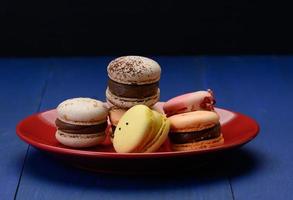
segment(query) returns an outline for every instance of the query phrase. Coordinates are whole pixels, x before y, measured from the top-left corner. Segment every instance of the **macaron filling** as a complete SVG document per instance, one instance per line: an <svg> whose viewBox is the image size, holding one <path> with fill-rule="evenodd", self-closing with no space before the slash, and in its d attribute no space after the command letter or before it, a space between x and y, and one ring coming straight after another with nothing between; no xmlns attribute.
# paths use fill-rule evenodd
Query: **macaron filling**
<svg viewBox="0 0 293 200"><path fill-rule="evenodd" d="M133 84L124 84L116 82L110 79L108 81L108 86L111 93L117 96L129 98L144 98L152 96L157 94L159 85L159 83L158 81L154 83L141 85Z"/></svg>
<svg viewBox="0 0 293 200"><path fill-rule="evenodd" d="M91 134L74 134L59 132L59 135L65 138L70 138L85 139L94 139L98 136L100 136L105 135L101 133Z"/></svg>
<svg viewBox="0 0 293 200"><path fill-rule="evenodd" d="M64 122L57 118L55 122L56 125L58 129L62 131L62 132L76 134L94 134L105 131L105 130L107 127L107 121L104 122L100 124L94 125L79 125L71 124Z"/></svg>
<svg viewBox="0 0 293 200"><path fill-rule="evenodd" d="M211 139L219 137L221 134L221 128L220 124L216 124L216 125L210 128L198 131L186 132L171 132L169 133L169 137L172 143L179 144L181 144L195 142Z"/></svg>

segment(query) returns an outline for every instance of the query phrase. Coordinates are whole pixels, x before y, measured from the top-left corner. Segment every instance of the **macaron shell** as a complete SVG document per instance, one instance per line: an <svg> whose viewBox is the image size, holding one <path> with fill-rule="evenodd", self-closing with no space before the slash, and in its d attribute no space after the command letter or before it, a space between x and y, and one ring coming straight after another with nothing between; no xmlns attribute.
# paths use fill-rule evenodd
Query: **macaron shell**
<svg viewBox="0 0 293 200"><path fill-rule="evenodd" d="M63 132L59 130L57 130L55 136L56 139L62 144L69 147L78 148L83 148L95 146L101 143L105 140L105 136L106 137L104 132L93 134L71 134Z"/></svg>
<svg viewBox="0 0 293 200"><path fill-rule="evenodd" d="M116 126L121 118L125 113L128 110L116 107L112 107L111 109L110 107L109 114L109 119L112 125Z"/></svg>
<svg viewBox="0 0 293 200"><path fill-rule="evenodd" d="M152 110L153 115L153 119L154 127L152 133L152 138L154 138L157 134L157 133L161 128L164 122L163 117L159 112Z"/></svg>
<svg viewBox="0 0 293 200"><path fill-rule="evenodd" d="M218 146L223 144L224 142L224 138L222 134L219 137L207 140L192 143L178 144L171 144L171 146L172 150L177 151L184 151L197 150L210 148Z"/></svg>
<svg viewBox="0 0 293 200"><path fill-rule="evenodd" d="M152 108L152 110L154 110L162 114L165 114L163 107L165 103L163 102L157 102Z"/></svg>
<svg viewBox="0 0 293 200"><path fill-rule="evenodd" d="M154 139L157 135L163 124L163 122L162 115L159 113L153 110L152 111L153 114L152 119L152 129L150 133L149 133L147 137L139 146L135 151L138 152L144 152L144 150Z"/></svg>
<svg viewBox="0 0 293 200"><path fill-rule="evenodd" d="M99 124L105 122L107 118L108 113L108 109L105 106L103 102L94 99L86 98L72 98L74 99L69 99L65 101L58 105L57 110L58 119L67 123L81 125L88 125Z"/></svg>
<svg viewBox="0 0 293 200"><path fill-rule="evenodd" d="M170 128L172 132L182 132L199 131L204 129L209 128L219 123L219 117L217 113L210 111L192 111L194 112L183 113L175 115L172 116L168 118L170 120L171 126Z"/></svg>
<svg viewBox="0 0 293 200"><path fill-rule="evenodd" d="M160 92L159 88L158 91L156 95L147 98L139 99L135 98L131 98L119 97L110 92L111 91L107 88L106 92L107 102L109 102L110 106L111 104L113 105L121 108L126 109L133 107L133 106L142 104L147 106L151 107L156 104L159 100L160 96Z"/></svg>
<svg viewBox="0 0 293 200"><path fill-rule="evenodd" d="M152 110L153 116L152 114L152 119L151 130L147 137L142 142L135 150L135 152L143 152L146 146L156 137L157 133L160 129L162 125L163 121L162 122L161 114L157 112Z"/></svg>
<svg viewBox="0 0 293 200"><path fill-rule="evenodd" d="M142 144L151 132L153 127L153 114L151 110L146 106L142 105L138 105L131 108L123 115L118 124L115 130L114 134L113 145L116 152L123 153L127 153L134 152L134 150L138 148L140 144Z"/></svg>
<svg viewBox="0 0 293 200"><path fill-rule="evenodd" d="M106 103L108 102L103 102L103 106L107 109L109 110L113 105Z"/></svg>
<svg viewBox="0 0 293 200"><path fill-rule="evenodd" d="M159 81L161 72L161 68L159 64L155 61L151 59L145 57L139 56L125 56L117 58L116 59L110 62L107 68L109 78L119 83L128 84L146 84L153 83Z"/></svg>
<svg viewBox="0 0 293 200"><path fill-rule="evenodd" d="M170 127L170 122L167 118L162 115L163 121L162 125L159 131L158 131L156 136L150 144L145 148L144 152L147 153L154 152L158 150L166 140L167 139Z"/></svg>
<svg viewBox="0 0 293 200"><path fill-rule="evenodd" d="M165 112L168 116L175 114L199 110L203 110L204 108L201 107L202 102L203 102L206 97L209 98L213 99L212 93L208 91L196 91L198 92L189 93L175 97L169 100L164 104L163 108ZM212 104L211 107L213 107Z"/></svg>

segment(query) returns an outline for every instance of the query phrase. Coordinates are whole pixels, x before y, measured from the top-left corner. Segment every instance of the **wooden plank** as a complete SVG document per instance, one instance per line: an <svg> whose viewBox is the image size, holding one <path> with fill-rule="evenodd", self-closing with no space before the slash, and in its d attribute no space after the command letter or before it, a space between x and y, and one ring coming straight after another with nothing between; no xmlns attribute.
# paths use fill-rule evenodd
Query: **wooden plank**
<svg viewBox="0 0 293 200"><path fill-rule="evenodd" d="M135 177L99 174L95 174L63 165L56 161L44 155L37 150L30 148L29 155L24 170L18 192L17 199L127 199L151 199L149 198L161 199L232 199L229 182L227 178L214 173L211 175L204 171L198 175L178 176L160 177L148 176L137 176ZM41 110L44 110L56 107L58 103L67 98L81 96L87 96L97 98L103 100L107 82L106 67L111 58L99 58L95 59L73 59L55 60L53 66L54 71L49 81L46 93L42 103ZM180 93L190 91L197 90L202 88L203 67L198 60L192 57L181 57L177 58L165 57L156 58L163 68L163 75L160 85L162 92L162 99L165 100Z"/></svg>
<svg viewBox="0 0 293 200"><path fill-rule="evenodd" d="M0 59L0 89L1 93L0 104L0 153L0 199L6 200L13 199L16 191L21 174L24 160L28 146L17 137L15 133L15 126L24 117L37 111L40 103L48 74L48 63L43 63L43 60L39 59Z"/></svg>
<svg viewBox="0 0 293 200"><path fill-rule="evenodd" d="M260 134L255 140L244 147L241 154L233 160L230 161L230 166L227 171L227 175L231 178L233 192L235 199L248 199L252 200L257 199L292 199L293 177L292 171L293 165L291 153L293 149L292 143L293 137L291 133L293 129L293 123L290 123L293 98L292 92L293 88L293 71L292 67L293 61L293 57L274 57L270 56L257 57L207 57L204 62L208 65L206 76L207 84L214 89L218 98L218 105L233 110L245 113L253 117L259 122L261 130Z"/></svg>

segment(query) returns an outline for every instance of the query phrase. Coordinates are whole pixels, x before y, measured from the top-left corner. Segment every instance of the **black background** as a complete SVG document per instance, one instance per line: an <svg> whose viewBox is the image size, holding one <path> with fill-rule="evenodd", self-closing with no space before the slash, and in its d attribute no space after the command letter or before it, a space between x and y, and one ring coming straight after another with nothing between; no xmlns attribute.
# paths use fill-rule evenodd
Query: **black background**
<svg viewBox="0 0 293 200"><path fill-rule="evenodd" d="M177 55L200 54L265 54L270 53L284 54L293 53L293 44L292 39L293 35L292 26L293 13L289 4L277 2L255 2L230 0L222 1L183 1L168 1L132 0L116 1L112 0L96 1L81 0L63 1L51 1L45 0L33 1L7 0L0 3L0 56L69 56L141 54Z"/></svg>

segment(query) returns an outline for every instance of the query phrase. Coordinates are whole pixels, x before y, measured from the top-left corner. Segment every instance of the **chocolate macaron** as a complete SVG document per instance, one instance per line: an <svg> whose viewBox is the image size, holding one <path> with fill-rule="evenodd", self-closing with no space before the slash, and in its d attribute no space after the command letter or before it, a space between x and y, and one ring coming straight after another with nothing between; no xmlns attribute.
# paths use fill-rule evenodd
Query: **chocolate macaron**
<svg viewBox="0 0 293 200"><path fill-rule="evenodd" d="M158 101L160 96L159 83L161 73L161 69L159 64L153 60L145 57L137 56L124 56L116 59L109 63L107 68L109 80L108 83L108 87L106 91L107 102L113 105L117 106L121 108L129 108L135 105L142 104L152 107Z"/></svg>
<svg viewBox="0 0 293 200"><path fill-rule="evenodd" d="M222 144L224 141L221 131L221 125L220 127L219 117L217 113L212 111L194 111L191 112L174 115L168 118L170 120L171 126L169 136L172 145L172 149L176 151L184 151L200 149L208 148L216 146Z"/></svg>
<svg viewBox="0 0 293 200"><path fill-rule="evenodd" d="M103 103L97 100L88 98L75 98L64 101L58 105L57 110L58 117L55 122L57 129L55 136L58 141L63 144L70 147L79 148L89 147L94 146L103 142L105 138L105 131L107 127L107 120L108 110Z"/></svg>

